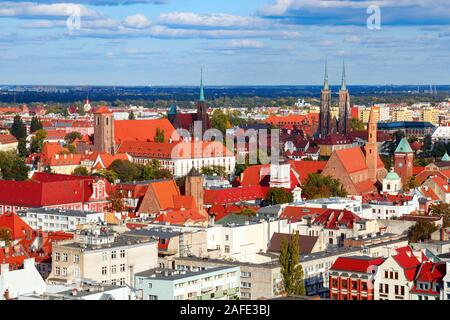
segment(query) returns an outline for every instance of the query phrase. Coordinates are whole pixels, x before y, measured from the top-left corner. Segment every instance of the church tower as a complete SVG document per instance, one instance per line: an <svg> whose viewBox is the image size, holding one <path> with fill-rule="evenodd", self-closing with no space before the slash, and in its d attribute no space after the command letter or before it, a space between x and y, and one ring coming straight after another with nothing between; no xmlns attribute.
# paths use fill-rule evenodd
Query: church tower
<svg viewBox="0 0 450 320"><path fill-rule="evenodd" d="M203 177L194 166L192 168L185 178L185 194L188 196L192 196L195 200L199 211L202 215L207 216L207 214L204 208L204 194L203 181Z"/></svg>
<svg viewBox="0 0 450 320"><path fill-rule="evenodd" d="M112 111L106 107L101 107L94 112L94 150L107 153L114 154L115 150L114 127L114 120Z"/></svg>
<svg viewBox="0 0 450 320"><path fill-rule="evenodd" d="M346 77L345 64L344 62L342 73L342 80L341 87L339 93L339 113L338 132L345 135L349 134L351 129L351 114L350 97L349 92L346 85Z"/></svg>
<svg viewBox="0 0 450 320"><path fill-rule="evenodd" d="M202 129L203 135L206 130L207 130L211 128L210 121L208 114L207 115L208 106L206 102L204 94L203 79L203 73L201 70L200 88L199 101L198 101L196 106L197 108L197 112L196 121L201 121L202 123Z"/></svg>
<svg viewBox="0 0 450 320"><path fill-rule="evenodd" d="M377 133L377 121L378 117L376 109L372 107L369 118L368 127L368 140L365 146L365 150L366 164L368 168L368 179L376 183L377 179L378 156Z"/></svg>
<svg viewBox="0 0 450 320"><path fill-rule="evenodd" d="M327 136L330 132L330 122L331 100L331 90L330 90L328 81L327 62L325 66L324 85L321 94L320 118L319 123L319 136L323 137Z"/></svg>
<svg viewBox="0 0 450 320"><path fill-rule="evenodd" d="M394 153L394 165L395 171L401 178L403 185L407 183L413 174L413 167L414 153L407 139L403 138L400 142L396 149Z"/></svg>

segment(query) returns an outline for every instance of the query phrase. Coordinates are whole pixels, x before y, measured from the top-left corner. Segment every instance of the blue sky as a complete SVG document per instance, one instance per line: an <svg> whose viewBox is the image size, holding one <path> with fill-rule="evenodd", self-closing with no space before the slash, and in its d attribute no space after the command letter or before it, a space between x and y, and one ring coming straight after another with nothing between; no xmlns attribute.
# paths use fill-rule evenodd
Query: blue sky
<svg viewBox="0 0 450 320"><path fill-rule="evenodd" d="M377 0L373 1L359 0L74 0L70 3L59 0L31 1L0 1L0 83L4 84L103 85L198 85L200 68L204 69L205 84L224 85L319 84L323 82L323 66L326 58L329 65L330 82L336 85L340 82L342 61L346 60L348 84L450 84L450 0ZM367 7L375 5L381 10L380 29L368 29L367 20L373 11L367 14ZM80 11L80 28L69 29L66 22L71 13Z"/></svg>

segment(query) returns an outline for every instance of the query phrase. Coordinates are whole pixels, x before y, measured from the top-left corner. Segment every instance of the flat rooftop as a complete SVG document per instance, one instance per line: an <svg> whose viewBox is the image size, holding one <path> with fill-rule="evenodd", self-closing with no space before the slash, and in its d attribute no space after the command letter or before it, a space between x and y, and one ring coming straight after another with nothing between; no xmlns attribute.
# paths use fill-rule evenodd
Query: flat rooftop
<svg viewBox="0 0 450 320"><path fill-rule="evenodd" d="M206 275L210 273L217 272L226 271L236 266L222 266L209 268L203 270L195 271L188 271L169 269L161 268L157 268L151 269L135 274L136 276L154 279L171 281L176 280L198 276Z"/></svg>
<svg viewBox="0 0 450 320"><path fill-rule="evenodd" d="M98 214L98 212L89 211L73 210L68 210L53 208L31 208L33 209L19 210L17 211L17 215L21 217L25 216L27 212L28 213L34 213L40 215L45 215L43 214L51 215L55 215L73 217L86 217L86 215L93 214Z"/></svg>

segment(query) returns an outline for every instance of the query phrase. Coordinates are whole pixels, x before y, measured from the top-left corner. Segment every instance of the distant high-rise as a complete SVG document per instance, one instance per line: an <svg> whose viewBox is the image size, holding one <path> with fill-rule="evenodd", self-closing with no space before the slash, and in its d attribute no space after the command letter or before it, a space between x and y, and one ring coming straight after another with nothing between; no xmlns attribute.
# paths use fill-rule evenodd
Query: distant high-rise
<svg viewBox="0 0 450 320"><path fill-rule="evenodd" d="M342 76L342 80L341 87L339 93L339 113L338 132L342 134L349 134L351 129L351 114L350 95L346 83L346 77L345 64L343 64Z"/></svg>
<svg viewBox="0 0 450 320"><path fill-rule="evenodd" d="M323 137L327 136L330 132L330 123L331 101L331 91L329 86L328 79L327 63L326 62L325 67L324 84L323 88L321 92L321 101L319 121L319 136Z"/></svg>

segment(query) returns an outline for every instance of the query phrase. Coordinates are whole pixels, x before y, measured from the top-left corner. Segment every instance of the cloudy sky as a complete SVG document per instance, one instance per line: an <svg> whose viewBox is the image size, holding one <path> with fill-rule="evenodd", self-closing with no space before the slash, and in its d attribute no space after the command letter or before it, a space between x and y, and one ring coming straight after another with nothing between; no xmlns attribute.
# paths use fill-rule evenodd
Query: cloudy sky
<svg viewBox="0 0 450 320"><path fill-rule="evenodd" d="M324 60L328 60L331 84L339 84L342 62L346 59L348 84L450 84L450 0L379 0L375 1L355 0L77 0L73 3L50 0L28 2L16 0L0 1L0 83L7 84L182 85L198 84L200 68L204 69L205 83L211 85L321 84L323 80Z"/></svg>

